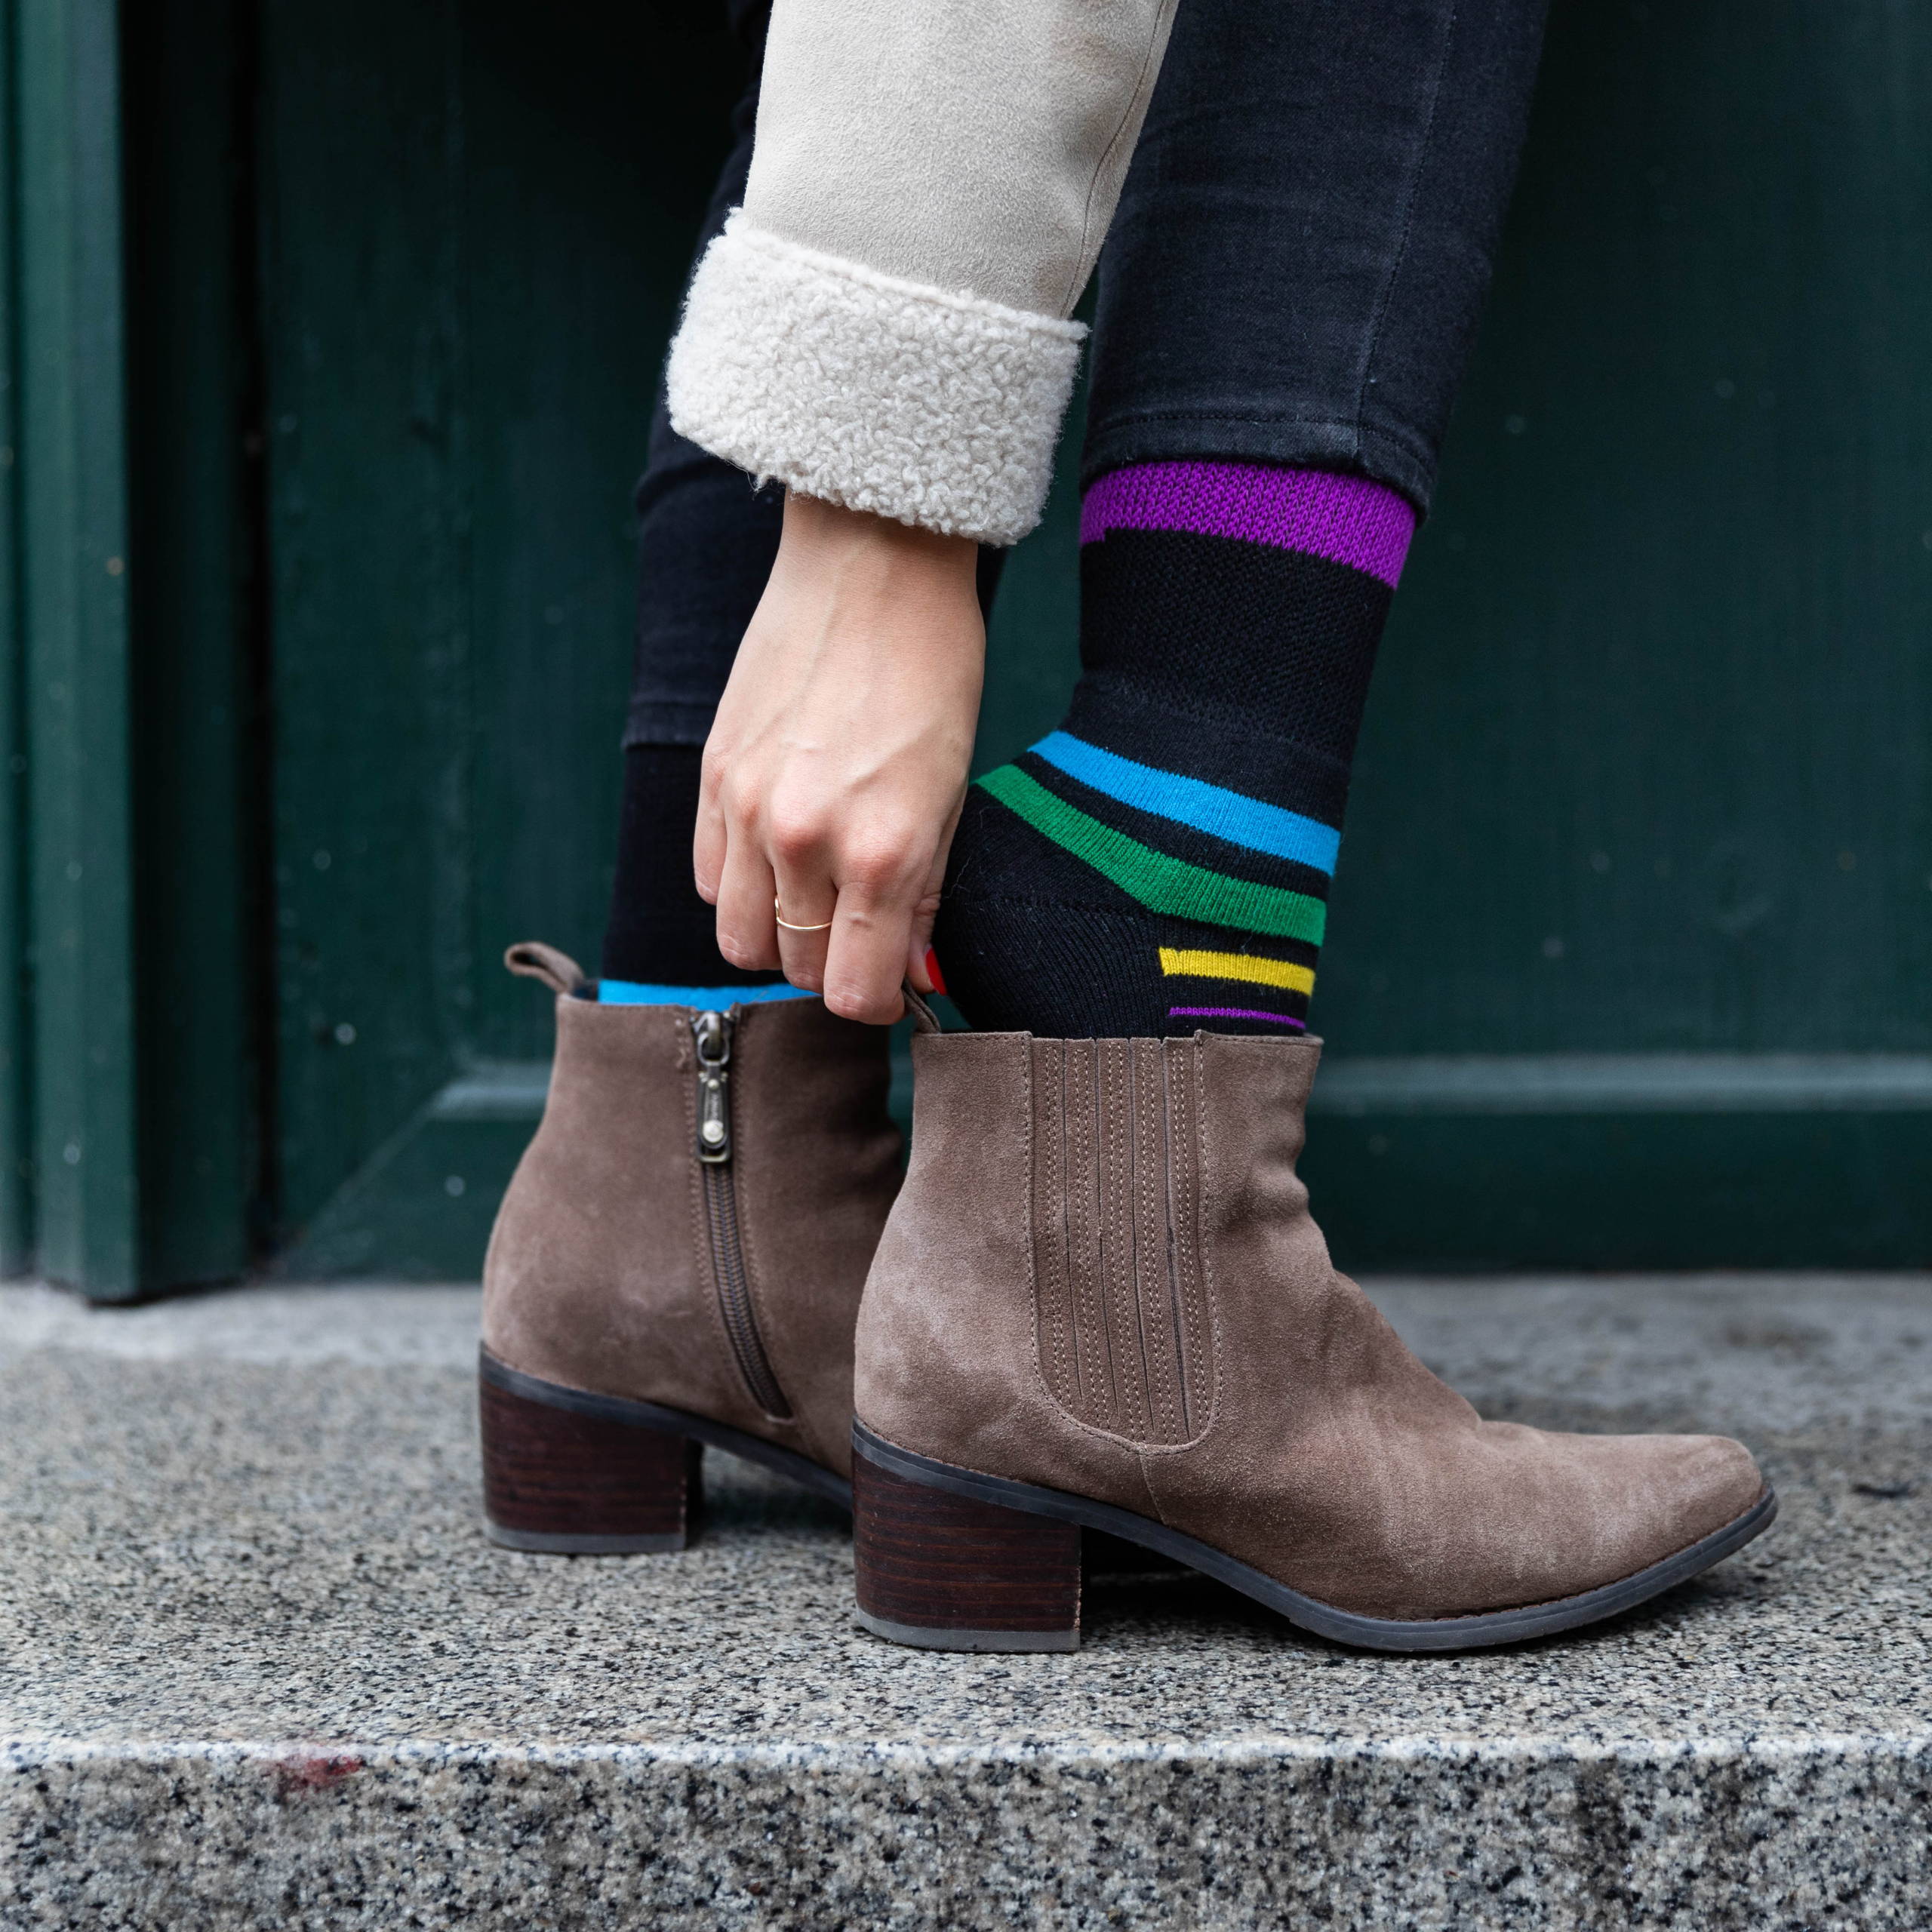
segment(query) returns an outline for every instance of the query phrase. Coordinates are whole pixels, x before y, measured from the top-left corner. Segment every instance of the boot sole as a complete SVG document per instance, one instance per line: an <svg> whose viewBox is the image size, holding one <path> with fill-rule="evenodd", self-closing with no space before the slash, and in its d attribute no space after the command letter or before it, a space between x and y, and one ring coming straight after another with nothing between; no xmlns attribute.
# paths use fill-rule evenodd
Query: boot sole
<svg viewBox="0 0 1932 1932"><path fill-rule="evenodd" d="M717 1447L764 1468L850 1512L851 1484L807 1457L709 1418L658 1404L586 1392L528 1375L479 1350L479 1398L487 1537L505 1548L539 1553L594 1555L667 1552L688 1548L701 1497L701 1456L704 1446Z"/></svg>
<svg viewBox="0 0 1932 1932"><path fill-rule="evenodd" d="M959 1468L897 1447L855 1422L855 1549L860 1624L883 1638L918 1647L979 1652L1069 1651L1079 1647L1080 1531L1099 1531L1155 1552L1233 1588L1313 1634L1360 1649L1407 1654L1490 1648L1564 1631L1615 1616L1695 1576L1739 1549L1770 1527L1778 1506L1770 1488L1731 1522L1641 1571L1576 1595L1521 1607L1436 1620L1390 1620L1350 1613L1300 1593L1210 1545L1128 1510L1075 1495Z"/></svg>

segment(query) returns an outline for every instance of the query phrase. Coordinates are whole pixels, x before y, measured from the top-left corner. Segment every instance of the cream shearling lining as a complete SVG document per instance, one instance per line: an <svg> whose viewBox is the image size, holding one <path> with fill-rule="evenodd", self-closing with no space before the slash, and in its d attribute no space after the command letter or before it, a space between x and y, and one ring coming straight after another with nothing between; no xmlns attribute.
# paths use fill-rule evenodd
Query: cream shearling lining
<svg viewBox="0 0 1932 1932"><path fill-rule="evenodd" d="M801 246L755 227L736 211L706 254L694 279L666 371L671 423L680 434L727 461L808 496L992 545L1011 545L1037 525L1051 478L1053 454L1087 331L1081 325L879 273L860 263Z"/></svg>

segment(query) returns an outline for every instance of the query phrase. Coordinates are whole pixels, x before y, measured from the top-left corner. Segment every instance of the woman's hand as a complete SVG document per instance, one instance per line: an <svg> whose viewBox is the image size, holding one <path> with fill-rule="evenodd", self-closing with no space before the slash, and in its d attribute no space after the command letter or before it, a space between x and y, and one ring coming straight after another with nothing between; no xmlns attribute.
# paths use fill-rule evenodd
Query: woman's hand
<svg viewBox="0 0 1932 1932"><path fill-rule="evenodd" d="M901 978L931 990L924 963L949 848L964 796L980 697L986 637L975 586L977 545L795 495L787 500L780 549L768 584L743 641L706 746L694 859L697 891L717 908L718 943L726 959L746 969L781 968L794 985L821 992L832 1011L860 1020L888 1023L902 1013ZM801 933L779 928L774 902L791 925L829 928Z"/></svg>

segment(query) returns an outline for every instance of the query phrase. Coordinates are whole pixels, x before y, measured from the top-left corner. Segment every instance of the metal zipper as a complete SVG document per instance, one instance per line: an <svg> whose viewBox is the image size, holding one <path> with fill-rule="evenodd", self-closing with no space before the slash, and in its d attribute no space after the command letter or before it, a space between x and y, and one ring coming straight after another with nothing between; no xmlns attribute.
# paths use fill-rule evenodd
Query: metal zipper
<svg viewBox="0 0 1932 1932"><path fill-rule="evenodd" d="M758 1330L745 1263L737 1201L729 1069L734 1034L734 1017L725 1012L704 1011L692 1020L697 1057L696 1152L702 1178L712 1277L723 1323L742 1377L753 1398L767 1415L783 1420L792 1414Z"/></svg>

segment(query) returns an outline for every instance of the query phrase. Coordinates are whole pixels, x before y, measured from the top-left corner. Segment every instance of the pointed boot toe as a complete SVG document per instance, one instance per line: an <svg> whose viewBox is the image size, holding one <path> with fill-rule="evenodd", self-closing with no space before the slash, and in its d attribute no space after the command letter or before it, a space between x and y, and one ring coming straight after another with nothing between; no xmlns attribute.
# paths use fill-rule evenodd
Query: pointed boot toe
<svg viewBox="0 0 1932 1932"><path fill-rule="evenodd" d="M1198 1034L1189 1039L1078 1041L933 1032L915 1039L916 1128L912 1164L869 1278L857 1338L854 1476L856 1583L860 1621L897 1641L965 1650L1068 1650L1078 1643L1082 1530L1107 1531L1214 1576L1318 1635L1372 1650L1445 1651L1517 1641L1611 1617L1708 1567L1768 1527L1776 1505L1746 1450L1718 1437L1571 1435L1486 1421L1420 1364L1358 1287L1334 1270L1294 1168L1320 1044Z"/></svg>
<svg viewBox="0 0 1932 1932"><path fill-rule="evenodd" d="M1646 1500L1648 1510L1634 1521L1629 1550L1632 1567L1666 1560L1721 1531L1757 1506L1768 1494L1767 1485L1750 1451L1731 1438L1710 1435L1608 1438L1635 1452L1628 1478L1631 1494Z"/></svg>
<svg viewBox="0 0 1932 1932"><path fill-rule="evenodd" d="M1543 1545L1543 1588L1552 1598L1603 1587L1670 1565L1749 1515L1767 1497L1767 1487L1749 1450L1728 1438L1700 1435L1577 1435L1524 1430L1526 1475L1536 1466L1574 1471L1574 1487L1554 1507L1523 1509L1527 1540Z"/></svg>
<svg viewBox="0 0 1932 1932"><path fill-rule="evenodd" d="M692 1535L704 1446L726 1448L849 1508L853 1333L865 1275L898 1182L900 1137L888 1115L886 1032L837 1018L817 999L772 1001L709 1013L678 1006L601 1005L572 961L534 944L511 949L511 969L543 981L556 995L557 1047L544 1117L507 1190L485 1260L480 1400L487 1532L506 1546L567 1554L681 1549Z"/></svg>

